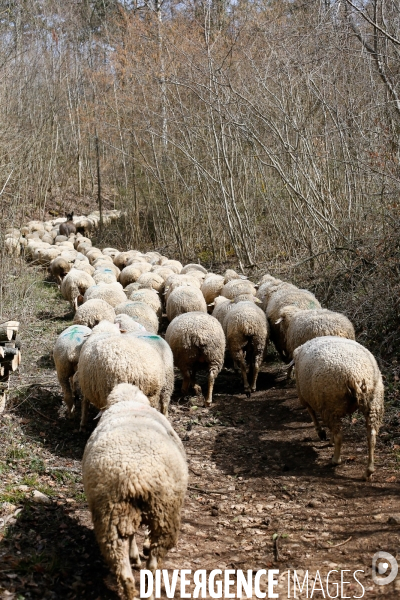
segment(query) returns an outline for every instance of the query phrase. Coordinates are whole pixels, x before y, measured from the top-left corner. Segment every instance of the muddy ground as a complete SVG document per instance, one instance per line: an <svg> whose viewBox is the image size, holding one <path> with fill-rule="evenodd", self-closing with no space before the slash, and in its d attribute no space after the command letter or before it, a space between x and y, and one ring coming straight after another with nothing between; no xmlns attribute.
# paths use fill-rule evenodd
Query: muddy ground
<svg viewBox="0 0 400 600"><path fill-rule="evenodd" d="M329 464L333 449L318 439L307 413L298 404L294 383L288 382L272 351L259 376L258 391L248 400L243 393L241 380L233 371L224 369L216 382L213 407L209 410L202 408L199 398L173 399L170 411L171 420L186 448L190 470L190 486L184 508L182 530L178 546L168 554L164 567L170 569L254 569L279 569L279 598L288 598L288 570L297 570L300 578L309 570L311 593L317 569L323 579L330 570L345 570L343 591L337 596L333 584L329 589L331 597L400 598L400 577L388 586L377 586L370 577L373 553L383 550L400 557L399 445L398 416L393 396L377 446L376 469L372 484L361 481L367 456L364 420L357 415L346 421L344 429L343 464L334 470ZM81 480L80 462L88 434L78 431L79 412L72 421L67 419L51 356L55 337L71 323L72 314L54 286L46 284L34 317L21 325L23 364L19 373L13 376L11 397L6 411L0 419L0 598L4 600L43 599L117 599L115 580L104 563L96 545ZM324 596L317 581L312 598L328 597L325 583ZM48 497L47 503L36 502L33 496L37 491ZM366 592L352 577L355 570L364 570L356 575ZM334 572L330 581L338 581ZM91 429L97 423L91 419Z"/></svg>

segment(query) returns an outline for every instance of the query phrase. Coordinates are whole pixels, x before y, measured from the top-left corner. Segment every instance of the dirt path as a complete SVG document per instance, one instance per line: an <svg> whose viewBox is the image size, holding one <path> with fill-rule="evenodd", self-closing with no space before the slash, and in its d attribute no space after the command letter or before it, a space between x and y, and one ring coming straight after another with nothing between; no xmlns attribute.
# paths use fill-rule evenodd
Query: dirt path
<svg viewBox="0 0 400 600"><path fill-rule="evenodd" d="M318 440L307 413L300 408L293 383L287 384L280 365L271 361L264 365L259 380L259 391L249 399L244 396L238 375L225 369L216 382L214 404L210 411L197 406L199 399L191 398L182 403L175 397L171 407L171 419L186 448L190 469L190 486L184 510L182 531L178 547L168 554L164 567L171 569L280 569L279 598L287 598L287 571L296 569L300 577L309 569L310 592L317 569L324 578L329 570L349 570L343 590L338 597L361 597L362 590L352 577L353 570L365 570L357 575L365 589L364 598L400 598L399 581L379 588L371 580L371 561L374 553L381 550L400 555L400 510L398 462L391 446L398 427L386 422L377 447L377 471L372 483L364 483L361 478L366 462L366 440L364 422L359 417L345 423L343 464L333 470L329 465L332 449ZM4 600L41 599L81 599L116 600L115 583L97 549L81 484L80 461L88 435L78 432L78 413L72 421L66 419L51 357L55 337L69 324L72 316L56 291L50 286L43 290L43 303L33 320L22 327L23 367L12 383L13 393L8 412L0 418L0 596ZM34 489L49 497L48 505L31 500ZM313 598L325 597L316 585ZM388 523L389 518L397 515L398 523ZM330 587L330 595L335 598L335 587Z"/></svg>

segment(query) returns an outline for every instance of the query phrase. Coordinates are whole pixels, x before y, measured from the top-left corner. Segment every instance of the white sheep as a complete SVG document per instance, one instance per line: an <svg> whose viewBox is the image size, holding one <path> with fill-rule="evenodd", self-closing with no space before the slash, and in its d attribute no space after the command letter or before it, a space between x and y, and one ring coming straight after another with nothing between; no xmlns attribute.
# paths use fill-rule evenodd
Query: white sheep
<svg viewBox="0 0 400 600"><path fill-rule="evenodd" d="M167 302L168 298L172 291L178 287L183 286L187 286L189 285L196 288L200 290L201 286L201 282L197 278L190 275L191 274L181 275L175 274L170 276L169 276L165 282L165 301Z"/></svg>
<svg viewBox="0 0 400 600"><path fill-rule="evenodd" d="M71 416L75 408L72 380L77 368L80 352L82 347L85 342L87 337L91 332L91 328L81 325L73 325L64 330L56 340L53 351L53 356L57 373L57 377L62 389L64 402L67 406L69 416Z"/></svg>
<svg viewBox="0 0 400 600"><path fill-rule="evenodd" d="M168 260L162 260L161 265L170 268L177 274L181 273L183 266L179 261L166 259Z"/></svg>
<svg viewBox="0 0 400 600"><path fill-rule="evenodd" d="M194 263L192 263L187 265L186 265L182 268L181 273L181 274L185 274L193 270L197 270L205 274L207 274L207 271L202 265Z"/></svg>
<svg viewBox="0 0 400 600"><path fill-rule="evenodd" d="M198 289L189 285L186 285L175 288L170 294L167 299L166 306L166 312L168 320L171 321L179 315L185 313L197 311L207 313L207 305L202 292Z"/></svg>
<svg viewBox="0 0 400 600"><path fill-rule="evenodd" d="M201 286L201 291L204 297L207 304L208 305L214 302L215 298L220 295L222 289L225 283L224 277L220 275L210 273L206 275L206 276Z"/></svg>
<svg viewBox="0 0 400 600"><path fill-rule="evenodd" d="M120 283L125 287L132 283L135 283L143 273L145 273L151 270L151 265L146 262L140 263L136 262L123 268L120 273L119 278Z"/></svg>
<svg viewBox="0 0 400 600"><path fill-rule="evenodd" d="M71 306L76 310L80 304L84 301L84 298L88 289L95 285L93 278L89 274L77 269L71 269L63 279L61 285L61 293L65 300L68 300Z"/></svg>
<svg viewBox="0 0 400 600"><path fill-rule="evenodd" d="M305 310L292 305L283 307L279 312L279 317L275 324L279 326L279 344L288 363L293 359L293 353L296 348L311 339L324 336L335 336L355 340L355 334L354 327L349 319L343 314L331 311L327 309L317 309ZM290 378L290 369L288 375Z"/></svg>
<svg viewBox="0 0 400 600"><path fill-rule="evenodd" d="M104 300L110 304L114 309L117 305L127 301L127 298L120 283L116 282L117 283L108 284L100 283L96 285L94 283L86 292L83 301L85 302L90 299L97 298Z"/></svg>
<svg viewBox="0 0 400 600"><path fill-rule="evenodd" d="M93 278L96 284L100 283L104 283L108 284L117 282L117 278L114 272L110 269L104 266L95 269L95 271L93 274Z"/></svg>
<svg viewBox="0 0 400 600"><path fill-rule="evenodd" d="M136 320L146 328L146 330L152 333L157 334L159 326L159 320L154 310L145 302L129 300L119 304L115 308L116 315L123 313L128 315L132 318Z"/></svg>
<svg viewBox="0 0 400 600"><path fill-rule="evenodd" d="M154 310L160 320L162 314L162 305L159 294L153 289L145 288L136 290L128 291L128 288L125 288L125 292L127 295L129 300L134 301L138 301L143 302L147 304Z"/></svg>
<svg viewBox="0 0 400 600"><path fill-rule="evenodd" d="M71 269L73 264L73 260L68 260L62 256L58 256L52 260L50 264L50 272L53 277L60 288L63 279L66 275Z"/></svg>
<svg viewBox="0 0 400 600"><path fill-rule="evenodd" d="M183 376L182 393L187 394L191 385L197 395L201 390L200 386L196 385L196 371L204 369L208 370L208 390L205 400L206 406L210 406L212 402L212 395L215 379L223 367L225 348L225 336L220 324L214 317L202 312L192 312L178 315L168 326L165 338L172 350L175 364L180 370Z"/></svg>
<svg viewBox="0 0 400 600"><path fill-rule="evenodd" d="M266 314L269 321L271 334L269 334L282 360L286 361L285 349L281 342L280 335L279 323L277 324L280 315L280 311L283 307L291 305L296 306L299 308L308 310L313 309L320 309L321 305L316 298L310 291L298 288L290 284L286 284L278 286L276 291L271 296L266 309Z"/></svg>
<svg viewBox="0 0 400 600"><path fill-rule="evenodd" d="M325 431L321 427L316 413L320 413L323 423L330 429L334 443L334 454L332 462L335 466L341 463L342 428L342 418L358 410L365 414L369 455L365 477L368 481L374 471L374 453L377 435L382 421L384 409L384 388L381 374L375 359L366 348L354 341L338 337L326 336L312 339L296 349L294 353L297 392L301 403L308 410L320 439L326 439Z"/></svg>
<svg viewBox="0 0 400 600"><path fill-rule="evenodd" d="M137 597L134 579L130 563L140 566L139 553L134 536L142 523L150 529L150 551L146 567L154 574L169 549L176 545L180 529L181 511L187 487L188 471L185 453L182 443L166 418L149 405L149 401L135 385L119 384L107 398L107 408L103 413L98 425L87 442L82 463L84 487L92 517L96 538L104 557L116 575L120 593L128 600L133 600Z"/></svg>
<svg viewBox="0 0 400 600"><path fill-rule="evenodd" d="M153 289L160 293L164 292L165 281L161 276L156 273L152 272L145 272L140 275L136 282L140 284L140 288L146 288Z"/></svg>
<svg viewBox="0 0 400 600"><path fill-rule="evenodd" d="M127 251L125 252L121 252L116 255L113 259L114 264L121 270L122 270L126 267L129 260L135 255L134 251ZM104 250L103 249L103 253L106 254Z"/></svg>
<svg viewBox="0 0 400 600"><path fill-rule="evenodd" d="M121 383L131 383L138 386L148 397L152 406L167 414L170 397L170 392L166 383L165 368L161 354L146 341L134 335L117 333L106 335L98 335L95 328L81 349L78 366L78 378L83 397L82 402L82 410L85 414L84 424L86 420L88 401L99 409L104 409L107 405L107 397L115 386Z"/></svg>
<svg viewBox="0 0 400 600"><path fill-rule="evenodd" d="M256 295L256 289L254 283L247 280L236 279L232 279L224 285L221 291L221 295L226 297L229 299L233 299L237 296L243 294L247 294Z"/></svg>
<svg viewBox="0 0 400 600"><path fill-rule="evenodd" d="M90 299L80 306L78 308L74 316L74 323L77 324L92 328L99 324L101 321L106 320L113 323L115 319L115 312L112 306L104 300L96 298L98 299Z"/></svg>
<svg viewBox="0 0 400 600"><path fill-rule="evenodd" d="M226 334L227 343L227 347L233 360L235 367L240 369L243 379L245 393L249 398L251 393L256 391L256 384L259 371L263 358L265 348L269 335L269 328L265 314L254 302L248 301L243 301L232 305L225 317L223 327ZM246 358L251 371L251 382L250 385L247 376L247 369Z"/></svg>

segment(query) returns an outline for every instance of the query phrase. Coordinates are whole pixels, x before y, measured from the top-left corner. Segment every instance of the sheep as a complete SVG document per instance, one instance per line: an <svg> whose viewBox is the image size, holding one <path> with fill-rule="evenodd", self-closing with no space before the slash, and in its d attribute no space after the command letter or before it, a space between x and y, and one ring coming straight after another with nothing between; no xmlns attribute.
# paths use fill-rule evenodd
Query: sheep
<svg viewBox="0 0 400 600"><path fill-rule="evenodd" d="M126 301L119 304L115 307L115 311L116 315L123 313L128 315L136 320L146 328L146 330L157 335L159 324L158 317L153 309L149 305L144 302L136 301Z"/></svg>
<svg viewBox="0 0 400 600"><path fill-rule="evenodd" d="M241 275L239 274L235 271L231 269L227 269L224 274L224 279L225 283L227 283L232 280L237 279L245 280L248 278L244 275Z"/></svg>
<svg viewBox="0 0 400 600"><path fill-rule="evenodd" d="M91 247L87 252L86 250L86 255L89 260L90 263L93 264L95 260L104 256L99 248Z"/></svg>
<svg viewBox="0 0 400 600"><path fill-rule="evenodd" d="M125 267L120 271L119 280L123 287L127 287L131 283L136 282L142 274L146 272L151 270L151 265L148 263L135 263Z"/></svg>
<svg viewBox="0 0 400 600"><path fill-rule="evenodd" d="M197 270L205 274L207 274L207 271L202 265L198 264L193 264L193 263L184 266L181 271L181 274L185 274L192 270Z"/></svg>
<svg viewBox="0 0 400 600"><path fill-rule="evenodd" d="M19 256L21 251L20 237L7 236L4 242L6 253L11 256Z"/></svg>
<svg viewBox="0 0 400 600"><path fill-rule="evenodd" d="M136 282L135 282L128 285L124 288L124 291L129 300L130 298L130 294L132 294L132 293L140 290L140 284L139 284Z"/></svg>
<svg viewBox="0 0 400 600"><path fill-rule="evenodd" d="M196 278L189 275L178 275L174 274L169 277L168 278L165 283L165 293L164 291L165 299L166 303L171 292L178 287L185 286L191 286L196 288L200 290L201 286L200 281Z"/></svg>
<svg viewBox="0 0 400 600"><path fill-rule="evenodd" d="M90 299L80 306L78 308L74 316L73 322L76 324L83 325L92 328L99 324L102 320L107 320L113 323L115 319L115 312L112 306L102 299Z"/></svg>
<svg viewBox="0 0 400 600"><path fill-rule="evenodd" d="M169 403L174 387L174 363L172 350L167 342L161 337L146 331L142 331L138 328L133 329L129 323L128 330L125 331L129 335L133 335L141 340L145 341L150 347L158 353L164 366L164 379L161 392L160 401L160 410L164 416L168 416L168 411ZM123 330L123 321L120 325L121 332Z"/></svg>
<svg viewBox="0 0 400 600"><path fill-rule="evenodd" d="M281 341L279 334L279 324L275 324L279 318L280 310L285 306L292 305L302 309L320 309L321 305L312 293L307 290L297 288L289 283L278 287L271 297L267 305L266 314L270 324L270 336L282 360L286 362L287 358L285 354L285 349Z"/></svg>
<svg viewBox="0 0 400 600"><path fill-rule="evenodd" d="M94 260L92 264L95 269L100 269L100 271L103 267L112 271L117 279L118 279L121 272L119 268L114 265L110 257L104 256L103 256Z"/></svg>
<svg viewBox="0 0 400 600"><path fill-rule="evenodd" d="M181 441L167 419L150 406L147 398L137 387L124 383L116 386L107 399L108 408L104 411L98 424L88 440L82 461L83 483L93 522L96 538L103 556L116 574L120 594L129 600L134 600L137 596L134 579L130 563L140 566L139 552L136 544L135 535L141 524L148 525L150 532L150 551L146 567L154 574L168 550L176 545L180 529L181 511L188 483L188 468L184 449Z"/></svg>
<svg viewBox="0 0 400 600"><path fill-rule="evenodd" d="M283 307L279 312L279 318L274 325L280 325L279 330L280 345L286 358L286 362L292 361L293 357L293 353L295 349L309 340L317 337L328 336L335 336L355 340L355 334L353 325L349 319L343 314L324 309L319 309L303 310L294 305ZM290 379L291 368L289 368L288 375Z"/></svg>
<svg viewBox="0 0 400 600"><path fill-rule="evenodd" d="M321 428L316 412L320 413L323 423L330 429L334 444L333 466L341 463L340 457L342 441L341 423L344 416L351 414L358 409L365 415L369 455L365 478L369 481L374 470L374 453L377 435L382 421L384 409L384 388L381 374L375 359L366 348L354 341L339 337L327 336L312 339L296 349L293 354L296 371L296 384L298 396L301 403L308 410L320 439L326 439L326 432Z"/></svg>
<svg viewBox="0 0 400 600"><path fill-rule="evenodd" d="M173 290L168 297L166 304L166 312L168 320L171 321L179 315L190 312L207 312L207 305L203 295L200 290L187 284L186 286L181 286Z"/></svg>
<svg viewBox="0 0 400 600"><path fill-rule="evenodd" d="M164 282L168 279L168 277L174 273L174 271L168 267L158 266L158 265L153 267L151 272L157 273L159 275L163 278Z"/></svg>
<svg viewBox="0 0 400 600"><path fill-rule="evenodd" d="M121 252L114 257L113 256L113 261L115 265L116 266L121 270L122 270L127 266L127 262L134 256L135 256L134 251L128 251L124 252Z"/></svg>
<svg viewBox="0 0 400 600"><path fill-rule="evenodd" d="M96 269L93 275L93 278L96 284L100 283L100 282L108 284L117 282L117 278L112 270L107 268L108 267L101 267L97 269Z"/></svg>
<svg viewBox="0 0 400 600"><path fill-rule="evenodd" d="M91 329L85 326L76 324L67 328L60 334L55 343L53 351L53 357L57 373L57 377L63 392L63 399L67 407L69 416L72 416L75 409L75 404L73 394L73 386L71 386L71 379L76 371L80 353L82 347L85 342L87 335L91 334Z"/></svg>
<svg viewBox="0 0 400 600"><path fill-rule="evenodd" d="M162 261L161 265L170 268L177 274L181 273L183 266L179 261L173 260L169 260L167 259L166 261Z"/></svg>
<svg viewBox="0 0 400 600"><path fill-rule="evenodd" d="M269 274L264 274L266 275L262 276L260 280L257 284L259 286L263 285L265 283L274 282L278 283L282 281Z"/></svg>
<svg viewBox="0 0 400 600"><path fill-rule="evenodd" d="M226 297L229 299L233 299L240 294L249 294L256 295L256 290L255 286L252 282L245 280L237 279L233 279L224 285L221 291L221 295Z"/></svg>
<svg viewBox="0 0 400 600"><path fill-rule="evenodd" d="M233 304L231 300L222 296L217 296L214 301L213 306L214 304L214 310L213 308L212 316L217 319L222 326L223 323L228 310L230 310Z"/></svg>
<svg viewBox="0 0 400 600"><path fill-rule="evenodd" d="M264 312L251 301L243 301L235 304L231 303L231 308L227 312L223 324L223 329L226 334L227 344L227 348L233 360L235 367L240 369L243 379L245 393L249 398L251 393L256 391L256 384L259 371L263 358L265 348L269 333L268 323ZM251 385L248 381L246 359L249 364L251 372Z"/></svg>
<svg viewBox="0 0 400 600"><path fill-rule="evenodd" d="M274 293L279 289L283 287L293 287L293 289L298 289L290 284L276 279L274 280L265 281L259 284L257 291L256 296L260 301L262 305L264 312L273 293Z"/></svg>
<svg viewBox="0 0 400 600"><path fill-rule="evenodd" d="M179 315L168 326L165 337L172 350L175 364L180 370L183 377L182 394L187 394L191 385L196 394L201 393L201 387L195 384L196 371L205 368L208 372L208 389L205 401L206 406L211 406L212 400L212 395L215 379L221 370L224 362L225 344L225 336L220 324L214 317L202 312L192 312Z"/></svg>
<svg viewBox="0 0 400 600"><path fill-rule="evenodd" d="M85 302L90 299L97 298L104 300L113 307L115 308L117 305L127 301L127 298L120 283L116 282L111 284L100 283L89 288L84 295L83 302Z"/></svg>
<svg viewBox="0 0 400 600"><path fill-rule="evenodd" d="M193 269L189 269L186 274L191 276L198 280L201 286L205 280L206 274L201 271Z"/></svg>
<svg viewBox="0 0 400 600"><path fill-rule="evenodd" d="M91 276L93 276L93 275L95 271L94 267L88 263L85 263L81 261L75 261L73 265L73 268L83 271Z"/></svg>
<svg viewBox="0 0 400 600"><path fill-rule="evenodd" d="M202 284L201 289L207 305L214 302L215 298L220 295L222 289L225 283L223 276L214 274L207 274Z"/></svg>
<svg viewBox="0 0 400 600"><path fill-rule="evenodd" d="M73 218L74 212L66 213L67 221L60 224L59 228L60 234L61 236L65 236L68 238L71 233L75 234L76 232L76 228L73 222Z"/></svg>
<svg viewBox="0 0 400 600"><path fill-rule="evenodd" d="M133 318L126 314L121 313L115 316L114 322L119 328L122 333L143 332L147 332L146 328Z"/></svg>
<svg viewBox="0 0 400 600"><path fill-rule="evenodd" d="M84 272L84 271L72 268L62 281L61 286L61 293L65 300L68 300L72 308L77 309L79 305L84 302L84 297L88 289L95 285L93 278L89 274Z"/></svg>
<svg viewBox="0 0 400 600"><path fill-rule="evenodd" d="M149 251L151 252L147 252L144 256L148 262L149 262L153 265L159 265L162 258L162 255L159 253L155 251Z"/></svg>
<svg viewBox="0 0 400 600"><path fill-rule="evenodd" d="M50 272L53 277L60 288L63 279L66 275L72 268L72 261L70 261L61 256L58 256L51 261L50 266Z"/></svg>
<svg viewBox="0 0 400 600"><path fill-rule="evenodd" d="M152 272L141 273L143 274L137 279L137 283L139 283L141 288L146 288L153 289L160 293L162 293L164 290L165 283L162 277L156 273Z"/></svg>
<svg viewBox="0 0 400 600"><path fill-rule="evenodd" d="M127 288L124 290L127 295L129 300L134 301L138 301L143 302L147 304L154 310L160 320L162 314L162 306L159 294L155 290L151 289L145 288L127 293Z"/></svg>
<svg viewBox="0 0 400 600"><path fill-rule="evenodd" d="M77 233L74 243L74 247L77 251L80 244L85 244L91 247L92 246L92 242L90 238L80 235L82 234Z"/></svg>
<svg viewBox="0 0 400 600"><path fill-rule="evenodd" d="M108 247L103 249L102 254L110 256L113 260L120 254L120 251L114 248L113 248Z"/></svg>
<svg viewBox="0 0 400 600"><path fill-rule="evenodd" d="M144 264L148 266L150 271L152 268L152 266L141 253L137 251L133 251L131 258L127 262L126 266L130 266L133 264Z"/></svg>
<svg viewBox="0 0 400 600"><path fill-rule="evenodd" d="M161 353L146 341L131 334L122 334L118 332L114 334L100 335L94 329L81 349L78 365L78 375L79 383L82 393L82 411L86 414L82 424L86 424L88 401L101 410L107 407L107 398L114 387L120 383L131 383L138 386L143 393L147 395L152 406L167 414L170 397L170 392L166 383L165 368Z"/></svg>

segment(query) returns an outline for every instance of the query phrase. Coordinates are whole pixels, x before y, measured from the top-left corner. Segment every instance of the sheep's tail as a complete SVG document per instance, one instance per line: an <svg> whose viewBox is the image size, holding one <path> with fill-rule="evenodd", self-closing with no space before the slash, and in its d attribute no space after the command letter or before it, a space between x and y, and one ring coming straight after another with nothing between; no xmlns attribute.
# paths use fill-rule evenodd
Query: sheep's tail
<svg viewBox="0 0 400 600"><path fill-rule="evenodd" d="M362 381L355 379L350 379L347 384L348 397L350 402L350 406L353 412L359 408L366 406L369 403L366 401L368 392L369 392L365 379L362 379Z"/></svg>

